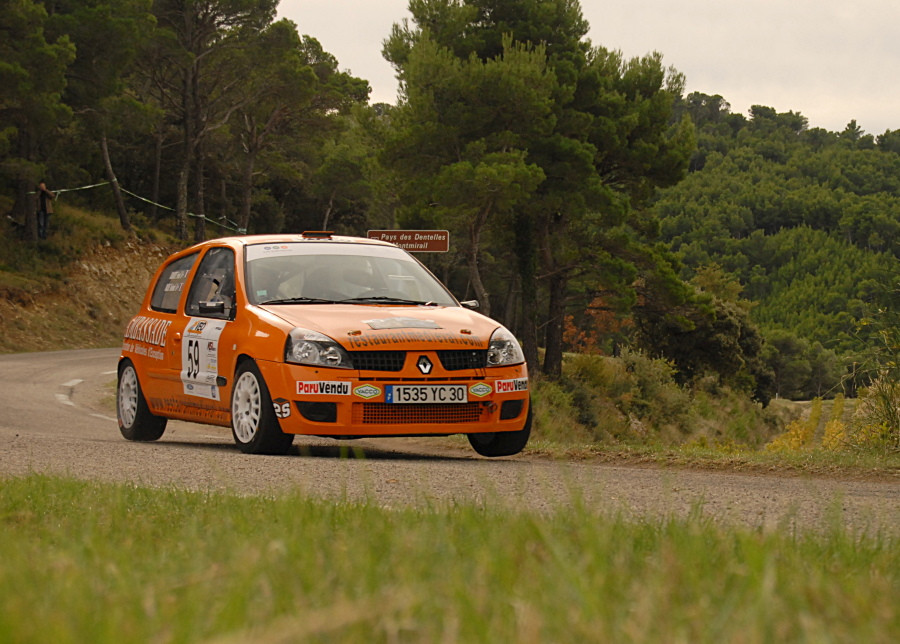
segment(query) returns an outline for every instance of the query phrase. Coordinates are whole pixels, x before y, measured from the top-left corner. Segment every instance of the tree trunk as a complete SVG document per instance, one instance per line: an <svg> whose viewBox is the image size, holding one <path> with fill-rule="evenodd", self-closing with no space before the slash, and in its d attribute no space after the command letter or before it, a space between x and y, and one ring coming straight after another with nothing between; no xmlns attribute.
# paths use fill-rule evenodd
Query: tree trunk
<svg viewBox="0 0 900 644"><path fill-rule="evenodd" d="M33 139L30 130L23 128L18 137L18 148L19 156L26 161L18 171L18 176L16 180L16 196L13 211L17 215L21 215L27 238L33 242L38 242L37 208L38 204L38 197L36 193L32 195L28 193L35 191L37 180L27 168L33 167L32 160L37 156L32 144Z"/></svg>
<svg viewBox="0 0 900 644"><path fill-rule="evenodd" d="M545 356L542 371L545 375L555 378L561 376L562 368L563 341L566 297L568 277L563 273L558 273L549 279L549 315L545 333Z"/></svg>
<svg viewBox="0 0 900 644"><path fill-rule="evenodd" d="M194 214L196 215L195 220L194 238L195 244L206 240L205 193L205 160L203 153L202 145L198 144L196 148L197 154L195 180L196 185Z"/></svg>
<svg viewBox="0 0 900 644"><path fill-rule="evenodd" d="M480 312L486 316L490 317L490 306L489 295L484 285L480 275L480 269L478 265L478 261L480 254L480 237L484 226L491 209L491 203L475 217L470 227L470 247L469 260L470 280L475 293L475 296L480 305Z"/></svg>
<svg viewBox="0 0 900 644"><path fill-rule="evenodd" d="M27 237L32 241L37 241L37 222L36 218L37 204L37 195L30 195L29 192L33 190L33 183L24 178L20 178L16 180L15 195L15 200L13 204L12 212L17 224L19 220L23 221L22 226Z"/></svg>
<svg viewBox="0 0 900 644"><path fill-rule="evenodd" d="M225 176L220 176L220 202L222 205L222 209L218 217L223 225L227 224L229 216L231 213L231 205L228 198L227 183Z"/></svg>
<svg viewBox="0 0 900 644"><path fill-rule="evenodd" d="M245 148L247 156L244 172L242 179L242 200L241 211L238 221L238 228L248 231L249 223L252 211L252 200L253 178L255 167L255 160L259 149L258 140L255 136L256 134L256 125L255 120L252 115L245 114L243 115L247 137Z"/></svg>
<svg viewBox="0 0 900 644"><path fill-rule="evenodd" d="M238 221L238 227L246 231L249 229L249 224L252 208L252 193L256 151L251 145L248 149L248 155L244 170L242 181L242 201L241 212Z"/></svg>
<svg viewBox="0 0 900 644"><path fill-rule="evenodd" d="M522 342L526 361L531 371L536 373L539 363L537 333L537 309L536 250L534 237L533 218L526 214L519 214L516 218L515 235L518 267L521 283L521 299L522 321L519 338Z"/></svg>
<svg viewBox="0 0 900 644"><path fill-rule="evenodd" d="M519 274L513 274L509 279L509 284L504 306L503 324L514 334L518 334L517 321L517 308L520 280Z"/></svg>
<svg viewBox="0 0 900 644"><path fill-rule="evenodd" d="M119 185L111 163L108 147L107 135L105 128L101 130L100 138L101 150L107 179L110 183L112 190L116 207L123 230L128 232L132 232L132 228Z"/></svg>
<svg viewBox="0 0 900 644"><path fill-rule="evenodd" d="M176 190L176 207L177 227L176 231L177 237L181 240L186 240L188 235L187 227L188 195L188 186L190 161L189 157L182 162L182 167L179 173Z"/></svg>
<svg viewBox="0 0 900 644"><path fill-rule="evenodd" d="M205 152L203 143L206 131L205 118L208 114L204 115L200 94L201 58L195 58L193 67L191 99L196 126L192 129L193 143L192 149L195 166L194 212L195 216L194 238L195 244L206 240L205 193Z"/></svg>
<svg viewBox="0 0 900 644"><path fill-rule="evenodd" d="M188 209L188 189L191 165L193 161L195 142L194 123L195 115L193 110L194 98L194 63L189 63L184 69L182 100L183 132L183 151L182 166L178 179L176 205L177 227L177 234L180 240L186 240L188 235L187 213ZM185 12L185 28L189 39L192 32L189 12Z"/></svg>
<svg viewBox="0 0 900 644"><path fill-rule="evenodd" d="M148 213L150 220L156 222L160 219L160 215L156 204L159 202L160 182L162 157L163 141L163 137L162 126L158 126L155 137L155 148L154 167L151 192L151 203Z"/></svg>
<svg viewBox="0 0 900 644"><path fill-rule="evenodd" d="M328 225L330 216L333 210L333 204L336 192L336 190L333 190L330 196L329 200L323 220L323 222L321 230L325 231L328 230Z"/></svg>

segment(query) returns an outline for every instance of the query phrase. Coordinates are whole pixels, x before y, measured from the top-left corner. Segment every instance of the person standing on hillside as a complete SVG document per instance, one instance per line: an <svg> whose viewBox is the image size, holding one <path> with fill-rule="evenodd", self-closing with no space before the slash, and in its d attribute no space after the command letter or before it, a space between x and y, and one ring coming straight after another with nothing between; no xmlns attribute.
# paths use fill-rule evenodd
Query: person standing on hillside
<svg viewBox="0 0 900 644"><path fill-rule="evenodd" d="M45 183L42 179L38 184L36 189L38 200L37 220L38 228L38 234L41 239L46 239L48 235L50 217L53 213L53 201L56 195L47 188Z"/></svg>

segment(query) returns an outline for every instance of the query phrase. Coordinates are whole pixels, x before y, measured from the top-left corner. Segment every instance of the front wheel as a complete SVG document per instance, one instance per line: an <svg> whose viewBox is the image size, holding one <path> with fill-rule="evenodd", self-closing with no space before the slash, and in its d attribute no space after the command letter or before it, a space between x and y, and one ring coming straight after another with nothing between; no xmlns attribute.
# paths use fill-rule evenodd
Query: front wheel
<svg viewBox="0 0 900 644"><path fill-rule="evenodd" d="M532 413L530 401L526 421L522 430L509 432L475 433L467 435L470 445L479 455L487 457L498 457L515 455L519 453L525 448L530 436L532 421Z"/></svg>
<svg viewBox="0 0 900 644"><path fill-rule="evenodd" d="M285 434L281 429L274 411L273 403L264 380L256 364L250 359L241 364L237 371L231 399L231 422L234 439L241 451L250 454L266 454L283 455L288 452L294 438L293 434Z"/></svg>
<svg viewBox="0 0 900 644"><path fill-rule="evenodd" d="M119 369L116 396L117 417L120 430L125 439L133 441L156 441L164 434L168 419L152 414L147 404L139 382L134 365L130 360L125 359Z"/></svg>

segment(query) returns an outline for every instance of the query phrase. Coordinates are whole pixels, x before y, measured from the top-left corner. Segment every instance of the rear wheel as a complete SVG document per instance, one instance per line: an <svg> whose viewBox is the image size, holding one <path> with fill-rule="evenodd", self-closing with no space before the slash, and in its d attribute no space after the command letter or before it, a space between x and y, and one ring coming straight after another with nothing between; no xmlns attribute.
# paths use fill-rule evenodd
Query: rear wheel
<svg viewBox="0 0 900 644"><path fill-rule="evenodd" d="M165 431L167 419L151 413L144 397L133 363L126 358L119 367L116 401L118 424L124 439L135 441L154 441L159 439Z"/></svg>
<svg viewBox="0 0 900 644"><path fill-rule="evenodd" d="M282 431L275 415L272 401L263 377L254 362L247 360L240 365L237 371L231 399L231 422L234 439L241 451L250 454L271 454L282 455L288 452L294 438L293 434L286 434Z"/></svg>
<svg viewBox="0 0 900 644"><path fill-rule="evenodd" d="M467 435L470 444L477 453L486 457L494 457L509 456L517 454L525 448L530 436L532 421L531 405L529 400L529 406L525 425L522 430L509 432L476 433Z"/></svg>

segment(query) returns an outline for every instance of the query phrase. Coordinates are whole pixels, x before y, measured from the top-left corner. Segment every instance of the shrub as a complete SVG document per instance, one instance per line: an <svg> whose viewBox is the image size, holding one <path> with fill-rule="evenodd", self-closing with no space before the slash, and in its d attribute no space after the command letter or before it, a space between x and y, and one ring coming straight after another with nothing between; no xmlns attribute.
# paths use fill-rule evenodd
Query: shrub
<svg viewBox="0 0 900 644"><path fill-rule="evenodd" d="M811 403L810 412L806 419L798 419L791 422L784 433L776 438L765 447L769 451L798 451L812 448L813 440L821 419L822 409L822 398L816 398Z"/></svg>
<svg viewBox="0 0 900 644"><path fill-rule="evenodd" d="M783 425L778 414L751 400L746 393L736 391L715 381L699 382L692 388L676 384L674 366L668 361L650 358L641 352L625 350L621 357L580 354L566 354L562 378L557 381L536 379L533 394L536 438L562 443L613 442L676 444L701 440L704 444L759 445Z"/></svg>
<svg viewBox="0 0 900 644"><path fill-rule="evenodd" d="M895 451L900 449L900 384L884 371L867 387L860 390L852 422L845 435L845 446L852 448L871 448Z"/></svg>
<svg viewBox="0 0 900 644"><path fill-rule="evenodd" d="M824 428L822 447L828 450L835 451L842 449L846 442L846 426L842 420L844 408L845 400L843 393L835 396L834 401L831 418Z"/></svg>

